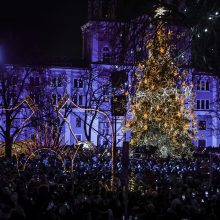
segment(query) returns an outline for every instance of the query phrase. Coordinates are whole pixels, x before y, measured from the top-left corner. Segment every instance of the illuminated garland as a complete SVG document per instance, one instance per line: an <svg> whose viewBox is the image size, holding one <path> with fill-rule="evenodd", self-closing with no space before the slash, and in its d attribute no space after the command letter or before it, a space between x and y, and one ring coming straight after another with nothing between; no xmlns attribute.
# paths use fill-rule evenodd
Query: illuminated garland
<svg viewBox="0 0 220 220"><path fill-rule="evenodd" d="M64 170L65 172L65 166L64 161L65 157L67 157L70 151L66 148L66 144L62 144L63 140L63 136L61 139L58 134L55 134L55 130L52 128L50 131L48 125L46 125L43 129L39 128L37 129L33 138L21 144L19 148L17 145L15 155L17 159L17 167L19 171L24 171L29 161L35 157L38 152L43 151L48 151L52 152L57 155L58 159L62 162ZM19 164L19 158L23 153L26 157L26 161L25 159L24 163L20 169Z"/></svg>
<svg viewBox="0 0 220 220"><path fill-rule="evenodd" d="M148 42L149 56L146 62L139 65L136 74L138 81L136 88L136 92L134 97L132 97L131 110L132 117L125 125L126 129L130 129L132 133L132 136L130 144L134 146L139 145L149 146L150 145L158 147L158 155L165 157L169 155L175 157L179 157L183 154L190 154L190 147L192 144L192 140L197 132L196 123L194 113L194 95L192 92L193 85L190 78L190 74L186 71L180 71L173 61L170 55L170 47L167 42L168 39L171 39L172 31L166 31L160 23L154 37Z"/></svg>
<svg viewBox="0 0 220 220"><path fill-rule="evenodd" d="M12 143L12 145L17 145L16 141L22 131L22 130L24 127L27 121L29 121L34 114L38 111L38 109L34 102L33 101L30 96L26 96L24 100L14 107L12 108L6 109L8 108L1 108L0 110L3 111L14 111L22 106L22 104L26 103L31 110L32 112L29 117L24 120L20 128L19 129L19 130ZM0 154L1 156L5 156L5 149L3 150L2 146L5 146L5 143L1 143L1 147ZM14 146L12 149L12 155L15 155L17 150L16 149Z"/></svg>
<svg viewBox="0 0 220 220"><path fill-rule="evenodd" d="M20 129L19 130L19 131L15 137L14 139L14 143L15 143L21 132L25 125L27 121L29 121L34 114L38 111L38 109L34 102L33 101L30 96L27 96L22 103L23 104L24 102L28 104L26 105L28 105L32 112L30 116L26 119L24 120L22 124Z"/></svg>
<svg viewBox="0 0 220 220"><path fill-rule="evenodd" d="M131 172L129 180L128 187L129 191L134 192L136 189L136 180L134 172Z"/></svg>
<svg viewBox="0 0 220 220"><path fill-rule="evenodd" d="M109 123L112 133L112 174L111 183L111 187L112 191L114 189L115 175L115 165L114 161L115 159L113 155L115 150L114 147L114 135L115 135L111 121L108 115L104 112L100 110L92 108L84 108L79 106L71 100L69 96L66 94L59 102L55 109L59 114L65 121L68 125L72 134L76 141L76 145L78 145L76 152L71 156L71 169L73 172L73 167L75 158L81 145L77 139L74 132L70 122L67 120L61 112L62 108L65 106L68 101L70 101L75 108L86 111L95 111L105 116Z"/></svg>

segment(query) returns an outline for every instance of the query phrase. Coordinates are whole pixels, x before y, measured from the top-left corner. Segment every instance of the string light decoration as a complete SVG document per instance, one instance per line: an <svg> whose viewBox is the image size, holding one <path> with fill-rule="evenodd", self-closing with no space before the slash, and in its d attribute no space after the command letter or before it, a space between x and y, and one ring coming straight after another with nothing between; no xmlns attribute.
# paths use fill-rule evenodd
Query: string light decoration
<svg viewBox="0 0 220 220"><path fill-rule="evenodd" d="M24 103L26 103L32 112L29 117L28 117L24 120L19 128L18 132L15 136L12 143L12 156L16 154L16 148L14 147L13 146L19 146L22 141L21 142L17 142L17 139L21 133L25 125L32 117L38 110L38 108L35 104L31 97L29 96L28 96L24 98L22 102L21 102L17 105L15 107L9 108L1 108L0 110L3 111L14 111L21 107ZM6 145L5 144L4 142L0 144L0 156L5 156L5 148L2 147Z"/></svg>
<svg viewBox="0 0 220 220"><path fill-rule="evenodd" d="M14 143L15 143L17 139L22 131L22 130L27 122L28 121L31 119L34 114L38 111L38 107L36 106L34 102L31 98L32 97L28 96L22 101L24 102L20 102L22 103L18 105L21 106L21 104L26 103L27 103L28 107L30 108L32 112L29 117L24 120L20 128L18 133L17 134L14 139Z"/></svg>
<svg viewBox="0 0 220 220"><path fill-rule="evenodd" d="M133 146L153 146L157 147L157 154L160 156L165 157L169 155L173 157L179 157L183 154L189 155L192 144L192 140L197 132L196 127L196 123L193 109L194 103L194 95L192 92L193 85L190 79L190 74L185 70L180 71L170 55L171 50L168 43L172 35L172 31L166 29L161 22L157 27L155 34L148 42L147 46L149 53L149 57L144 63L140 63L135 74L137 78L136 92L131 101L131 119L127 121L125 130L131 130L132 134L130 144Z"/></svg>
<svg viewBox="0 0 220 220"><path fill-rule="evenodd" d="M30 96L28 96L24 98L22 102L21 102L17 105L15 107L9 108L0 108L1 111L13 111L19 108L22 104L26 103L33 112L39 111L38 110L38 109L34 102Z"/></svg>
<svg viewBox="0 0 220 220"><path fill-rule="evenodd" d="M115 159L113 155L115 155L114 142L115 138L114 137L114 130L110 119L108 115L104 112L100 110L93 108L84 108L79 106L71 100L68 94L64 94L66 95L58 102L58 104L55 108L56 111L58 112L62 119L66 120L65 121L68 125L72 135L73 135L74 139L75 139L77 148L74 154L70 156L71 160L71 171L73 172L74 161L78 152L81 147L83 147L83 142L79 142L77 139L73 129L70 122L64 116L61 112L62 108L66 105L69 100L75 108L86 111L95 111L103 115L107 120L110 126L112 133L112 161L111 174L112 172L111 181L111 188L112 192L114 190L115 180L115 169L116 171L115 163Z"/></svg>
<svg viewBox="0 0 220 220"><path fill-rule="evenodd" d="M129 177L128 187L129 191L134 192L136 189L136 178L134 172L131 172L130 179Z"/></svg>
<svg viewBox="0 0 220 220"><path fill-rule="evenodd" d="M160 7L156 8L155 12L154 10L155 14L154 16L155 18L159 17L160 18L165 15L168 11L169 10L165 9L165 7Z"/></svg>
<svg viewBox="0 0 220 220"><path fill-rule="evenodd" d="M186 1L185 5L185 9L182 13L184 25L190 27L191 33L190 32L191 38L191 46L192 58L193 64L196 69L205 71L209 71L213 73L218 73L220 68L219 65L219 59L220 55L219 50L219 44L220 34L219 30L220 20L220 2L215 0L211 1Z"/></svg>
<svg viewBox="0 0 220 220"><path fill-rule="evenodd" d="M25 170L29 162L40 152L45 151L53 153L61 162L65 173L71 171L66 167L65 160L65 159L70 158L71 158L73 162L81 146L79 145L83 144L83 145L82 149L88 152L88 151L92 151L95 149L88 142L82 143L78 142L78 143L75 148L66 146L66 143L62 143L64 142L64 135L60 138L56 131L57 130L52 127L51 129L46 123L46 125L43 129L39 127L38 128L35 132L34 136L30 139L25 141L22 141L15 144L17 145L13 145L12 150L12 154L16 156L17 164L17 169L19 172ZM19 159L21 155L25 155L25 159L22 163ZM71 170L72 171L73 166L72 165Z"/></svg>
<svg viewBox="0 0 220 220"><path fill-rule="evenodd" d="M56 131L52 126L52 130L46 123L46 125L43 129L40 127L38 127L33 136L32 139L28 140L29 141L24 142L15 148L14 148L13 152L17 159L17 166L18 170L23 171L25 170L27 165L29 161L35 157L38 152L43 151L49 151L57 155L58 159L62 162L64 170L65 170L65 168L64 159L69 155L70 149L66 148L66 144L63 144L64 137L60 138L59 139L59 135L54 131ZM26 157L24 163L20 169L19 165L19 158L23 153Z"/></svg>

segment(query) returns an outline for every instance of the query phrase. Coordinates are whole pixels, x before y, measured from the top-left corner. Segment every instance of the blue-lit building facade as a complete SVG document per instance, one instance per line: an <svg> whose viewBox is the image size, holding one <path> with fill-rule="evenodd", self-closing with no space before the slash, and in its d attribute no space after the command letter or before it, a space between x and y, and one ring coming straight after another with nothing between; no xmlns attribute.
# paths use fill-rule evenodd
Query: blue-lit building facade
<svg viewBox="0 0 220 220"><path fill-rule="evenodd" d="M132 77L135 71L134 61L139 54L144 54L143 48L135 41L135 48L127 46L124 57L120 56L123 47L118 47L121 41L123 42L123 34L125 34L120 28L124 28L127 24L114 22L115 13L114 8L116 1L113 0L106 4L102 3L103 1L94 0L89 2L88 13L88 22L81 27L82 33L83 49L83 58L86 62L86 65L80 66L50 66L44 67L43 74L38 71L34 71L29 75L26 83L32 86L32 88L37 88L46 81L49 82L45 87L44 91L51 97L51 103L54 108L66 94L81 108L77 108L69 103L69 112L65 118L69 123L62 124L62 135L66 144L70 145L76 142L71 132L73 130L76 138L80 141L84 141L88 140L98 146L111 144L112 131L108 121L103 115L96 111L85 111L84 108L89 108L105 112L109 117L116 132L116 141L117 147L121 147L124 141L129 141L129 134L123 133L123 127L127 117L126 112L129 108L129 101L126 97L126 106L120 105L124 100L119 101L119 108L125 108L125 110L120 109L118 114L114 112L113 101L114 97L124 97L124 93L128 90L132 90ZM197 146L209 146L216 147L220 146L219 93L219 78L212 73L198 72L192 68L190 69L194 86L193 88L195 95L195 113L198 124L198 138L193 142ZM32 98L36 105L40 105L40 100L44 96L33 91L35 89L26 89L21 97L25 98L28 94ZM113 86L112 72L116 73L116 78L120 79L120 74L125 74L126 78L122 85ZM24 128L17 140L22 140L30 138L32 128ZM186 65L190 58L190 51L188 50L182 53L179 59L183 59ZM3 114L1 117L1 123L5 123ZM141 22L142 18L138 18L141 29ZM60 111L64 114L65 108ZM117 25L117 31L113 31L114 29ZM177 26L173 28L179 30ZM137 29L140 27L135 24Z"/></svg>

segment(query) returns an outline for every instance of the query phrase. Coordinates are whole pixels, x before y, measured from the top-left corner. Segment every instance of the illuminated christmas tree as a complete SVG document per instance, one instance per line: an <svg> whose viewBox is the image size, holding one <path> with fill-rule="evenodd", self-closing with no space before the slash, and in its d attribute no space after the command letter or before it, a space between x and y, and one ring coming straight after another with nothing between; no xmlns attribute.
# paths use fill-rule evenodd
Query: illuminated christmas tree
<svg viewBox="0 0 220 220"><path fill-rule="evenodd" d="M193 84L192 84L190 75L187 71L179 69L177 63L176 65L171 55L171 49L173 45L171 43L172 35L172 31L168 29L161 24L159 24L154 36L149 40L147 45L149 53L148 59L144 62L140 64L136 72L137 81L135 94L131 101L131 111L132 117L126 124L126 128L131 130L132 135L130 144L134 146L153 146L157 147L157 153L161 156L165 157L169 155L173 157L179 157L183 154L189 154L192 144L192 140L195 136L196 130L196 121L194 120L193 103L194 97L192 91Z"/></svg>

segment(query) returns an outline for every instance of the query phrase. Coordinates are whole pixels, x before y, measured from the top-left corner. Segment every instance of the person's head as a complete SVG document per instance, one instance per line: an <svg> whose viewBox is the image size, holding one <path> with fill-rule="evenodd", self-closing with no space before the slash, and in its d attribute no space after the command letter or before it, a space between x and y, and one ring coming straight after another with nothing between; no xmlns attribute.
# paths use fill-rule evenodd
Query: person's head
<svg viewBox="0 0 220 220"><path fill-rule="evenodd" d="M18 194L15 192L13 192L10 197L10 198L13 203L13 204L17 204L18 198Z"/></svg>
<svg viewBox="0 0 220 220"><path fill-rule="evenodd" d="M10 219L8 220L25 220L25 216L24 212L21 212L23 211L16 208L14 208L10 210Z"/></svg>

